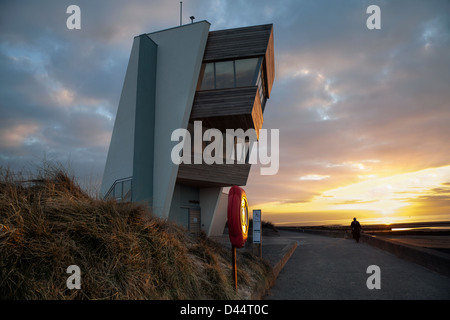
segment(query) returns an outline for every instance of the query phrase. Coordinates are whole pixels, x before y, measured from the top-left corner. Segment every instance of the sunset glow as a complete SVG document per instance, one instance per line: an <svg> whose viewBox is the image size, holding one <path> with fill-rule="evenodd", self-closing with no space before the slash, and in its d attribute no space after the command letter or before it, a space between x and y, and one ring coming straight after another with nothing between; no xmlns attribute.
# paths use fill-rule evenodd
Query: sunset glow
<svg viewBox="0 0 450 320"><path fill-rule="evenodd" d="M438 199L445 200L450 196L450 165L445 167L433 168L381 178L372 178L364 181L327 190L318 195L313 197L310 201L298 203L289 203L273 202L259 204L273 220L279 220L279 224L292 223L294 221L284 221L286 214L291 217L305 213L313 213L320 219L330 220L351 219L352 215L361 215L361 220L370 223L377 223L390 224L396 222L415 222L419 219L418 215L425 215L429 221L438 220L442 221L450 219L450 207L448 202L440 203L433 201Z"/></svg>

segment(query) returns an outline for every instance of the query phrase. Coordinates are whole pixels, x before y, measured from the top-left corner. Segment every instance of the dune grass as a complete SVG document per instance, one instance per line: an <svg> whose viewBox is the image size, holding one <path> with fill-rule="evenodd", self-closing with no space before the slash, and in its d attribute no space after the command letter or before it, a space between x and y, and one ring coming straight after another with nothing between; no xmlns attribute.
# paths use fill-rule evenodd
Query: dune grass
<svg viewBox="0 0 450 320"><path fill-rule="evenodd" d="M268 286L272 276L272 270L268 263L244 251L238 253L238 270L239 290L234 290L231 275L230 251L202 234L194 235L177 225L152 217L148 209L139 205L98 199L87 194L62 169L48 170L36 177L25 181L7 169L0 169L0 299L146 299L249 299L253 292ZM69 265L77 265L81 271L81 289L68 289L66 283L70 274L66 273Z"/></svg>

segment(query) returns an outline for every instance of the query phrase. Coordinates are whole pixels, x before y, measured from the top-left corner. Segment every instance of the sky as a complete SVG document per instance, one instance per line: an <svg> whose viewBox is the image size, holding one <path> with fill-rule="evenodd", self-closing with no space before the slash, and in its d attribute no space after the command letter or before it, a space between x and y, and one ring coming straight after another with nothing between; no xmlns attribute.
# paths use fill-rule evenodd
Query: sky
<svg viewBox="0 0 450 320"><path fill-rule="evenodd" d="M450 2L446 0L345 1L301 0L183 0L183 23L190 23L189 17L210 21L212 30L273 23L274 29L276 77L271 94L266 106L263 129L279 129L279 169L276 175L260 175L260 165L253 165L245 188L251 209L262 209L264 219L280 224L347 224L355 215L362 223L390 223L403 221L450 220ZM0 165L15 170L30 170L46 161L61 163L70 169L82 184L93 190L99 189L124 78L134 36L179 25L179 0L21 1L0 2ZM73 3L81 8L81 30L69 30L65 23L70 16L65 9ZM372 4L380 7L380 29L367 29L366 22L371 15L365 11Z"/></svg>

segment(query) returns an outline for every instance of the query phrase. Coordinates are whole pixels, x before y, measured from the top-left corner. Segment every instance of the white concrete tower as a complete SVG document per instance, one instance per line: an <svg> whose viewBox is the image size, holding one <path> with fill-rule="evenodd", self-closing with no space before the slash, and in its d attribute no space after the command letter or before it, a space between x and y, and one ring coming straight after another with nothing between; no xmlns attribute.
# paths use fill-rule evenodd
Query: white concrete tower
<svg viewBox="0 0 450 320"><path fill-rule="evenodd" d="M118 201L142 202L150 207L153 215L179 223L194 232L202 230L208 235L222 234L226 219L226 196L222 192L223 187L246 184L250 167L249 163L219 164L175 164L170 157L176 142L171 141L172 131L182 128L192 133L195 121L202 121L204 129L216 128L223 132L227 129L252 128L258 132L262 126L265 101L269 97L274 77L273 32L272 25L267 25L209 32L210 25L206 20L177 27L138 36L134 39L115 122L104 172L101 192L103 197L114 198Z"/></svg>

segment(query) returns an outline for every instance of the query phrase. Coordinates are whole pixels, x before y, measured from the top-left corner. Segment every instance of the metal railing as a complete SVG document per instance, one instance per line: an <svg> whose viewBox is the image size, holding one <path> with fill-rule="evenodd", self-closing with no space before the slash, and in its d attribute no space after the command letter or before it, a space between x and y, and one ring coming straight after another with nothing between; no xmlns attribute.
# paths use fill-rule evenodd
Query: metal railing
<svg viewBox="0 0 450 320"><path fill-rule="evenodd" d="M104 197L105 200L111 199L115 199L118 202L132 202L132 177L128 177L126 178L118 179L114 181L114 182Z"/></svg>

